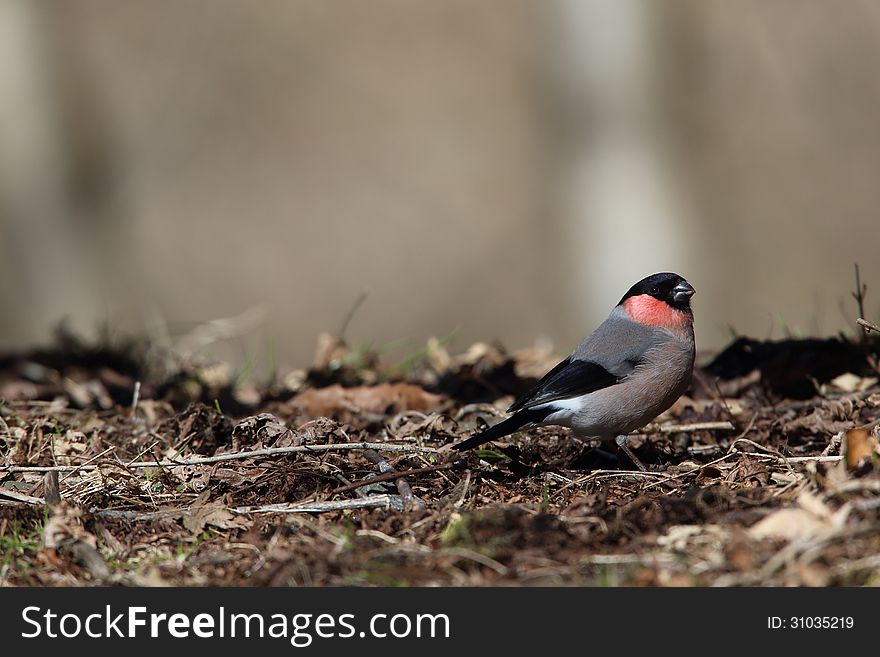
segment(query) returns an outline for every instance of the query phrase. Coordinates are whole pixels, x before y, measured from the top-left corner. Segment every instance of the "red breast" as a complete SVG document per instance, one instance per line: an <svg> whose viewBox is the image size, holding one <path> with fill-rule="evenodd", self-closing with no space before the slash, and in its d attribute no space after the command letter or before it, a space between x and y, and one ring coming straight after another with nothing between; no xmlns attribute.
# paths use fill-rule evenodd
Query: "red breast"
<svg viewBox="0 0 880 657"><path fill-rule="evenodd" d="M655 327L671 329L677 329L685 327L693 321L692 314L686 311L677 310L665 302L646 294L629 297L622 305L633 320L642 324Z"/></svg>

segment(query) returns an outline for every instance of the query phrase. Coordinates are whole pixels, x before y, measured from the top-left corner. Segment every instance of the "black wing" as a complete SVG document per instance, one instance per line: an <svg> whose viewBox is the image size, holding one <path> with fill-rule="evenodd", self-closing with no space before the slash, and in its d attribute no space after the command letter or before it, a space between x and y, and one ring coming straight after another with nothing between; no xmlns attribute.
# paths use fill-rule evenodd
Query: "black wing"
<svg viewBox="0 0 880 657"><path fill-rule="evenodd" d="M569 357L557 365L541 379L535 387L517 400L507 411L513 412L556 400L580 396L616 384L623 378L611 373L604 367L594 362L580 359L573 359Z"/></svg>
<svg viewBox="0 0 880 657"><path fill-rule="evenodd" d="M538 409L522 411L493 426L489 427L484 431L465 440L453 446L458 451L470 449L513 433L524 427L541 421L553 410L549 409Z"/></svg>

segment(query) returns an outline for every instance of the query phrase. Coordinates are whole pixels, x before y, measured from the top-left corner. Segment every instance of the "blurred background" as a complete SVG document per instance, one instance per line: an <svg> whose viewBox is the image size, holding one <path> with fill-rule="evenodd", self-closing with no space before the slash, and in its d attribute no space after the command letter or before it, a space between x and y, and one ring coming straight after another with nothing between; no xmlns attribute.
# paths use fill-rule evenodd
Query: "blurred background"
<svg viewBox="0 0 880 657"><path fill-rule="evenodd" d="M339 332L360 300L345 329L346 340L415 351L431 336L452 339L452 351L493 338L514 349L545 339L564 352L597 324L632 283L656 271L673 270L694 283L698 347L721 348L736 333L762 338L830 334L854 328L853 263L859 262L868 288L868 320L880 317L880 2L800 0L432 0L332 0L156 0L149 2L0 0L0 348L45 343L62 317L74 331L160 334L182 349L291 368L310 364L320 331Z"/></svg>

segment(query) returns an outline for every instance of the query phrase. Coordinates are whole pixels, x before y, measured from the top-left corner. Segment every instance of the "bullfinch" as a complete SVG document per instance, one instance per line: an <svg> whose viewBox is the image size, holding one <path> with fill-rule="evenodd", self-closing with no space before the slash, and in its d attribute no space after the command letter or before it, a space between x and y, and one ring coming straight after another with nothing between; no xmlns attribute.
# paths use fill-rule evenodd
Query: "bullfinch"
<svg viewBox="0 0 880 657"><path fill-rule="evenodd" d="M507 411L514 415L453 446L458 450L466 450L521 430L544 425L556 425L572 428L576 437L614 441L641 470L645 469L626 444L627 434L644 426L672 405L690 385L695 356L693 316L689 301L696 290L678 274L664 272L644 278L629 289L604 322L565 359L548 372L534 387L514 402Z"/></svg>

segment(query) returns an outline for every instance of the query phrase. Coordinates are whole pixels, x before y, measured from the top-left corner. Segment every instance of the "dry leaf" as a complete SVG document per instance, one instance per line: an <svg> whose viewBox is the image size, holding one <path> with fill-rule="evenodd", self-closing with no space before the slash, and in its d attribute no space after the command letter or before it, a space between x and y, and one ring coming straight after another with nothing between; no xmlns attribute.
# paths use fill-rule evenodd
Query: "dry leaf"
<svg viewBox="0 0 880 657"><path fill-rule="evenodd" d="M862 392L874 386L879 380L874 377L861 377L851 373L844 373L831 380L830 383L837 388L847 393L858 392Z"/></svg>
<svg viewBox="0 0 880 657"><path fill-rule="evenodd" d="M442 396L427 392L419 386L406 383L384 383L373 386L364 386L345 388L338 384L326 387L306 390L296 396L290 401L291 405L298 408L311 417L327 417L343 411L369 412L379 414L409 410L429 410L439 407L444 400Z"/></svg>
<svg viewBox="0 0 880 657"><path fill-rule="evenodd" d="M834 512L818 497L804 490L798 497L798 507L780 509L762 519L748 530L748 535L754 539L775 538L789 541L820 536L834 532L843 525L850 508L848 504Z"/></svg>
<svg viewBox="0 0 880 657"><path fill-rule="evenodd" d="M232 430L232 434L235 444L251 446L257 443L262 443L268 445L276 445L276 441L283 437L292 437L293 432L282 422L271 413L263 413L242 419Z"/></svg>
<svg viewBox="0 0 880 657"><path fill-rule="evenodd" d="M53 441L54 445L54 450L59 463L64 464L71 464L77 458L87 449L89 440L85 434L79 431L68 430L62 435L56 436Z"/></svg>
<svg viewBox="0 0 880 657"><path fill-rule="evenodd" d="M207 524L221 529L241 529L248 526L248 522L246 518L235 515L225 507L219 504L217 505L208 505L192 510L184 515L183 522L184 526L195 534L200 533Z"/></svg>
<svg viewBox="0 0 880 657"><path fill-rule="evenodd" d="M522 378L534 378L539 379L543 376L559 362L559 357L553 353L552 346L548 345L539 345L515 351L512 355L515 363L515 373Z"/></svg>
<svg viewBox="0 0 880 657"><path fill-rule="evenodd" d="M845 457L847 470L852 472L864 469L871 464L871 460L877 449L878 440L865 429L856 428L846 432L843 437L841 446L841 450Z"/></svg>

